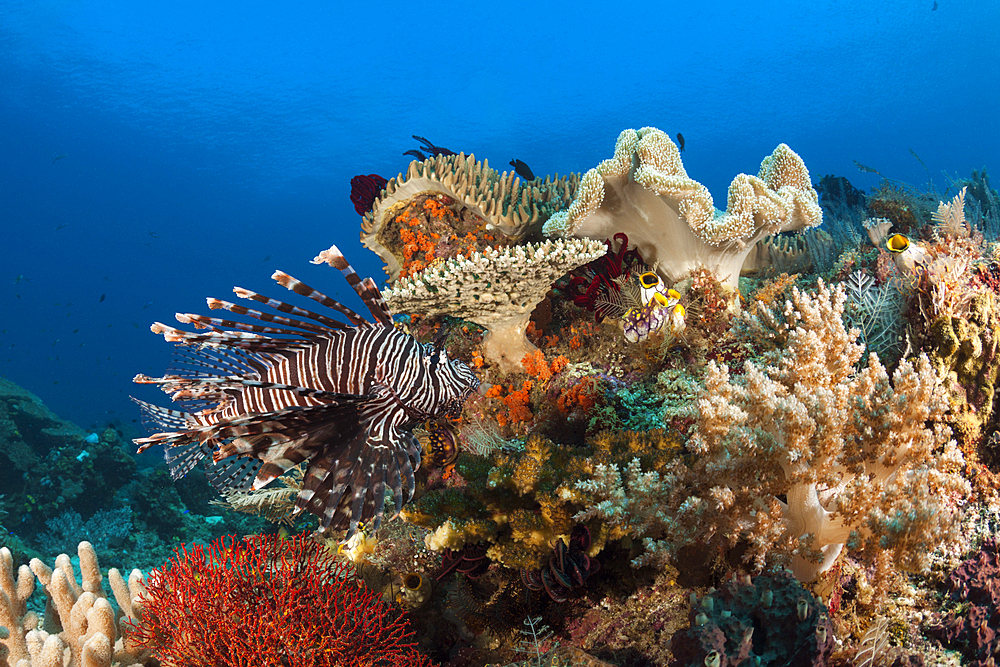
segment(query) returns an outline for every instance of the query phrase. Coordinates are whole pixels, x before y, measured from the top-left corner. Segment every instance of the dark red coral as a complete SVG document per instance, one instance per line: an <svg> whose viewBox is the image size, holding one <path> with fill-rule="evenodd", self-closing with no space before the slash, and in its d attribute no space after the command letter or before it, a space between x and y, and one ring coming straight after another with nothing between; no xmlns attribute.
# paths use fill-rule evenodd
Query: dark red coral
<svg viewBox="0 0 1000 667"><path fill-rule="evenodd" d="M550 558L547 566L537 570L521 569L522 582L530 589L538 591L544 589L555 602L565 602L573 588L583 587L588 578L600 570L600 564L585 553L590 546L591 540L589 531L586 526L579 524L573 528L568 546L561 537L556 543L555 552Z"/></svg>
<svg viewBox="0 0 1000 667"><path fill-rule="evenodd" d="M633 268L643 267L643 260L637 248L628 249L628 236L622 232L614 235L613 240L618 243L617 251L612 240L605 240L609 251L603 256L579 268L572 272L567 288L568 293L577 305L595 313L595 321L600 322L607 313L602 313L598 299L603 294L621 291L614 279L632 272Z"/></svg>
<svg viewBox="0 0 1000 667"><path fill-rule="evenodd" d="M387 183L388 180L374 173L369 175L358 175L351 179L351 193L350 198L358 215L364 215L371 210L375 202Z"/></svg>
<svg viewBox="0 0 1000 667"><path fill-rule="evenodd" d="M952 601L960 605L962 610L950 613L937 624L928 629L929 634L945 643L961 650L971 666L978 667L993 665L1000 653L1000 546L994 537L983 544L979 553L966 561L952 572L945 584L948 593Z"/></svg>

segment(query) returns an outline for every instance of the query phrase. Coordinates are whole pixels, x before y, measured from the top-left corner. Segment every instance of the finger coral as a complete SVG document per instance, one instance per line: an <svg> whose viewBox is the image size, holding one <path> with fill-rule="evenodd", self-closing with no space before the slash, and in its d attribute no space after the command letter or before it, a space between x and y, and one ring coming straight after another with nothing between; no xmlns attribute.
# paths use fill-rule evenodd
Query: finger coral
<svg viewBox="0 0 1000 667"><path fill-rule="evenodd" d="M11 552L5 547L0 550L0 633L0 658L0 665L15 665L19 667L46 667L67 664L82 667L140 667L157 663L135 638L134 625L141 622L145 601L145 590L142 572L134 569L126 581L116 568L108 571L108 580L120 610L117 614L108 599L95 550L89 542L80 542L78 549L81 582L77 580L70 557L64 554L57 556L54 569L34 558L29 566L21 565L15 577ZM44 588L48 600L43 620L28 608L27 602L34 590L36 577Z"/></svg>
<svg viewBox="0 0 1000 667"><path fill-rule="evenodd" d="M657 266L658 272L671 284L681 279L691 270L704 266L726 285L735 288L743 262L757 241L770 234L820 225L823 214L802 158L782 143L761 164L757 177L739 173L729 187L727 212L716 212L708 188L687 176L678 149L669 136L654 127L623 131L617 140L614 156L584 174L570 207L550 217L542 229L546 235L557 237L573 236L605 240L622 231L638 249L646 263Z"/></svg>

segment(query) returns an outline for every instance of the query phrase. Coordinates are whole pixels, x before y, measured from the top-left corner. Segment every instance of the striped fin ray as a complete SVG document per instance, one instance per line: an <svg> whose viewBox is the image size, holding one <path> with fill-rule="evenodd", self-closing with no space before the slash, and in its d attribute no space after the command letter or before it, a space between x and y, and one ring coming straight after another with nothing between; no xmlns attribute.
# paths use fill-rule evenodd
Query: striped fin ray
<svg viewBox="0 0 1000 667"><path fill-rule="evenodd" d="M260 320L283 325L287 327L293 327L317 334L326 334L331 328L336 329L346 328L343 323L327 318L332 323L337 326L327 325L323 327L302 320L264 312L256 309L252 309L241 305L209 297L206 302L211 310L221 309ZM274 301L268 298L269 302Z"/></svg>
<svg viewBox="0 0 1000 667"><path fill-rule="evenodd" d="M360 326L367 323L362 317L349 308L324 294L289 275L277 270L272 276L274 280L287 289L301 295L311 299L344 315L354 326Z"/></svg>
<svg viewBox="0 0 1000 667"><path fill-rule="evenodd" d="M159 433L143 438L133 439L134 444L139 445L139 453L154 444L164 444L168 446L180 446L197 441L202 442L210 439L219 442L232 438L238 438L269 433L295 434L290 437L297 437L295 413L334 408L344 408L343 404L327 404L317 406L295 406L267 413L254 413L222 422L190 427L183 431ZM364 401L364 396L344 395L346 402L353 408L354 404Z"/></svg>
<svg viewBox="0 0 1000 667"><path fill-rule="evenodd" d="M373 315L379 322L386 326L393 326L392 318L392 314L380 291L372 278L368 277L364 281L366 292L370 295L370 299L366 299L365 301ZM371 303L375 303L375 308L372 307Z"/></svg>
<svg viewBox="0 0 1000 667"><path fill-rule="evenodd" d="M166 447L164 451L164 457L169 469L171 479L176 480L186 475L202 459L212 454L214 450L214 442L210 441L197 441L174 447Z"/></svg>
<svg viewBox="0 0 1000 667"><path fill-rule="evenodd" d="M152 332L163 335L166 342L174 342L182 344L216 346L253 351L278 351L308 347L310 343L306 341L297 341L273 339L250 333L231 332L221 333L194 333L181 330L156 322L150 327Z"/></svg>
<svg viewBox="0 0 1000 667"><path fill-rule="evenodd" d="M142 415L142 421L144 426L151 429L153 425L161 428L170 429L177 429L186 428L189 424L189 413L162 407L132 397L133 402L139 405Z"/></svg>
<svg viewBox="0 0 1000 667"><path fill-rule="evenodd" d="M168 374L189 377L211 377L223 375L236 375L259 374L262 367L259 361L252 358L251 353L244 353L238 350L229 351L222 348L204 348L176 347L171 365L168 369Z"/></svg>
<svg viewBox="0 0 1000 667"><path fill-rule="evenodd" d="M294 329L279 327L272 327L244 322L188 313L177 313L175 317L177 321L186 324L191 324L197 329L209 329L213 331L232 334L231 330L251 332L258 334L263 334L296 336L300 338L310 339L316 334L306 333Z"/></svg>
<svg viewBox="0 0 1000 667"><path fill-rule="evenodd" d="M362 280L336 245L332 245L328 250L324 251L311 262L315 264L325 263L341 271L346 280L364 302L375 319L384 326L392 326L392 317L385 302L373 280L369 278Z"/></svg>
<svg viewBox="0 0 1000 667"><path fill-rule="evenodd" d="M288 391L299 396L332 401L334 406L345 400L361 401L367 397L353 394L345 394L310 388L263 381L236 376L208 377L193 379L181 376L165 376L158 379L138 374L134 379L134 383L162 385L163 391L171 395L174 401L179 400L175 397L187 398L187 394L193 392L210 393L243 388L254 388L273 391ZM303 406L295 406L301 410Z"/></svg>
<svg viewBox="0 0 1000 667"><path fill-rule="evenodd" d="M238 297L263 303L268 306L278 311L310 319L322 325L331 329L338 329L347 328L347 324L318 313L289 304L283 301L277 300L243 288L235 287L233 291Z"/></svg>
<svg viewBox="0 0 1000 667"><path fill-rule="evenodd" d="M419 465L419 446L416 439L391 424L390 417L397 409L391 397L383 396L364 405L364 420L372 429L344 447L324 452L312 461L303 481L303 486L296 503L297 511L307 511L320 517L320 528L349 529L348 539L353 535L359 522L378 527L384 513L384 498L386 485L390 488L394 496L397 513L402 506L405 480L407 499L411 498L415 487L413 470L415 465ZM381 409L371 409L381 403Z"/></svg>

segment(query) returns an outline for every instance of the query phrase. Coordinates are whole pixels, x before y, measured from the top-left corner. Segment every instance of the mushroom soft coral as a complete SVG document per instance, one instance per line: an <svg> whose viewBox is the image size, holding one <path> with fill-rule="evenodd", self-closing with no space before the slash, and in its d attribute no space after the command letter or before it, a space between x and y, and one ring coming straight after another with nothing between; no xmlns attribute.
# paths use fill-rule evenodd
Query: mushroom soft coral
<svg viewBox="0 0 1000 667"><path fill-rule="evenodd" d="M570 208L553 215L542 229L546 235L604 239L624 231L647 262L672 284L694 269L705 266L727 287L735 289L743 262L756 242L766 235L816 226L822 221L822 212L803 160L784 143L763 161L757 176L739 174L729 187L727 212L716 211L709 190L686 174L676 145L662 130L648 128L624 130L617 140L614 157L585 173Z"/></svg>

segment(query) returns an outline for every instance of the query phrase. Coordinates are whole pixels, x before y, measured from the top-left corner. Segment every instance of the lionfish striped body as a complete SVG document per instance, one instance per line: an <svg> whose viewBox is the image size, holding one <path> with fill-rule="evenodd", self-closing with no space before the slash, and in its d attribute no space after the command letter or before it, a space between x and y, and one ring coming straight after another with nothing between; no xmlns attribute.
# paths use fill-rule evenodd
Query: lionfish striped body
<svg viewBox="0 0 1000 667"><path fill-rule="evenodd" d="M242 298L263 303L278 313L262 311L215 299L208 299L209 306L258 319L260 324L179 313L177 319L207 333L186 332L156 322L151 329L179 345L178 362L172 373L159 378L136 375L137 383L156 384L188 410L184 412L162 408L137 400L147 419L166 431L135 440L140 450L162 443L173 478L182 477L207 455L213 456L208 478L218 490L261 488L298 463L307 466L295 509L319 515L321 528L348 528L351 537L359 522L376 531L383 515L386 486L393 492L396 513L402 508L404 487L409 500L414 490L414 470L420 465L420 445L411 432L414 425L445 416L458 416L467 397L479 387L479 380L467 365L395 328L384 300L370 277L362 282L335 245L312 261L337 267L366 304L376 322L369 322L335 300L278 271L272 277L281 285L345 316L348 323L239 288L233 290Z"/></svg>

